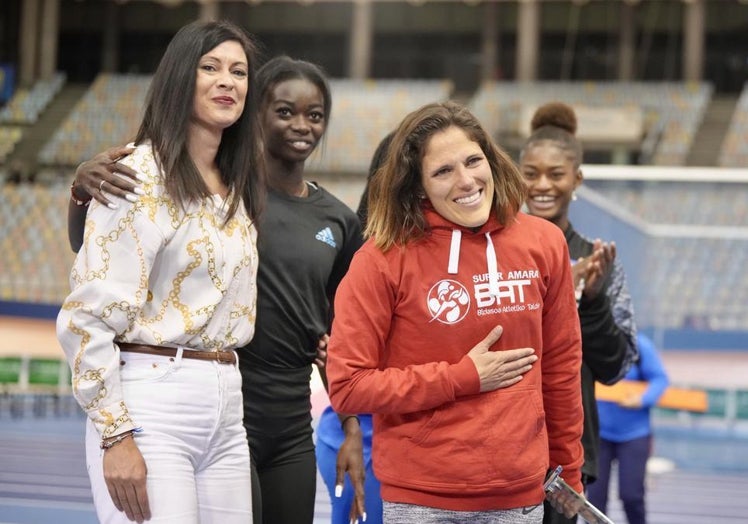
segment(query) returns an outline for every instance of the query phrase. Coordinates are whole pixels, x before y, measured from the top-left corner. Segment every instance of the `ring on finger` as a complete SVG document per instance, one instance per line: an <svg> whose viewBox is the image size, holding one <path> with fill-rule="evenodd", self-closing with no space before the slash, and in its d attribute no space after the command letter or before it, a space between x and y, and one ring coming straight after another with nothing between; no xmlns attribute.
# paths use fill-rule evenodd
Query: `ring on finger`
<svg viewBox="0 0 748 524"><path fill-rule="evenodd" d="M103 190L103 186L106 181L107 180L103 180L100 182L99 191L102 192Z"/></svg>

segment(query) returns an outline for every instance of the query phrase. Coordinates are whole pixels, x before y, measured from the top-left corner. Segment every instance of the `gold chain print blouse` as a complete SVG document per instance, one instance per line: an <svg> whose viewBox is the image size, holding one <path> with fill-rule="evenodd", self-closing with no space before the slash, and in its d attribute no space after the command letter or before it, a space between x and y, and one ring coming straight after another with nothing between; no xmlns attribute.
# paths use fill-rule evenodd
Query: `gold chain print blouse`
<svg viewBox="0 0 748 524"><path fill-rule="evenodd" d="M167 195L150 144L143 144L122 162L147 177L142 186L145 192L135 204L117 198L118 209L111 209L92 200L86 219L84 243L74 263L70 278L71 293L64 302L57 320L58 338L71 367L74 394L104 438L135 428L138 422L131 420L120 387L118 341L215 351L228 350L246 344L253 336L256 309L257 235L243 205L239 206L234 217L224 225L226 205L219 195L186 204L184 210Z"/></svg>

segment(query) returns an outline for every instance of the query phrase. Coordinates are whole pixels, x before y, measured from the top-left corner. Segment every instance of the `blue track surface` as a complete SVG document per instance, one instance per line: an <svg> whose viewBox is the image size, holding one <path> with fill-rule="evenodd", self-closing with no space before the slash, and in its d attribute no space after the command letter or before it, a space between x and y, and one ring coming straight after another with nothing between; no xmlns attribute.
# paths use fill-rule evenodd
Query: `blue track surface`
<svg viewBox="0 0 748 524"><path fill-rule="evenodd" d="M78 415L36 417L28 413L22 418L12 418L5 412L0 413L0 524L95 524L97 520L92 508L83 448L83 417ZM695 428L662 425L657 428L655 456L670 460L675 466L674 470L650 476L648 491L648 510L650 524L685 524L696 523L735 524L748 522L748 499L745 495L748 478L748 435L733 428L717 427ZM330 511L324 486L319 481L315 523L329 523ZM619 504L613 495L609 514L616 523L626 523Z"/></svg>

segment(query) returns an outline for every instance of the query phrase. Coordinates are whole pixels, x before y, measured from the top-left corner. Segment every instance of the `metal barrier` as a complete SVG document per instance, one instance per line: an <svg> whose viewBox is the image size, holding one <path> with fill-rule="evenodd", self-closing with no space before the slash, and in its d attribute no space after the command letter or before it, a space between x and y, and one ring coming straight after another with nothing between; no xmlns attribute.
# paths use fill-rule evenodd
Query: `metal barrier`
<svg viewBox="0 0 748 524"><path fill-rule="evenodd" d="M80 409L72 395L70 372L69 366L65 360L53 358L40 358L23 355L0 357L0 417L7 415L13 418L21 418L30 413L35 417L44 417L48 415L61 416L69 416L79 413Z"/></svg>

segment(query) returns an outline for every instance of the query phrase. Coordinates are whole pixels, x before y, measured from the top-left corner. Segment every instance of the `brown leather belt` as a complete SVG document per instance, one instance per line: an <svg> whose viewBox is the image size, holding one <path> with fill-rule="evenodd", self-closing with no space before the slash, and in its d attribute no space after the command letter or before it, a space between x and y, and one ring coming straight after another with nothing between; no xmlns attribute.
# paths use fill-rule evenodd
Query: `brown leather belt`
<svg viewBox="0 0 748 524"><path fill-rule="evenodd" d="M183 358L213 361L217 361L224 364L236 364L236 356L234 351L202 351L185 349L182 354ZM117 342L120 351L173 357L177 357L177 349L170 347L131 343Z"/></svg>

